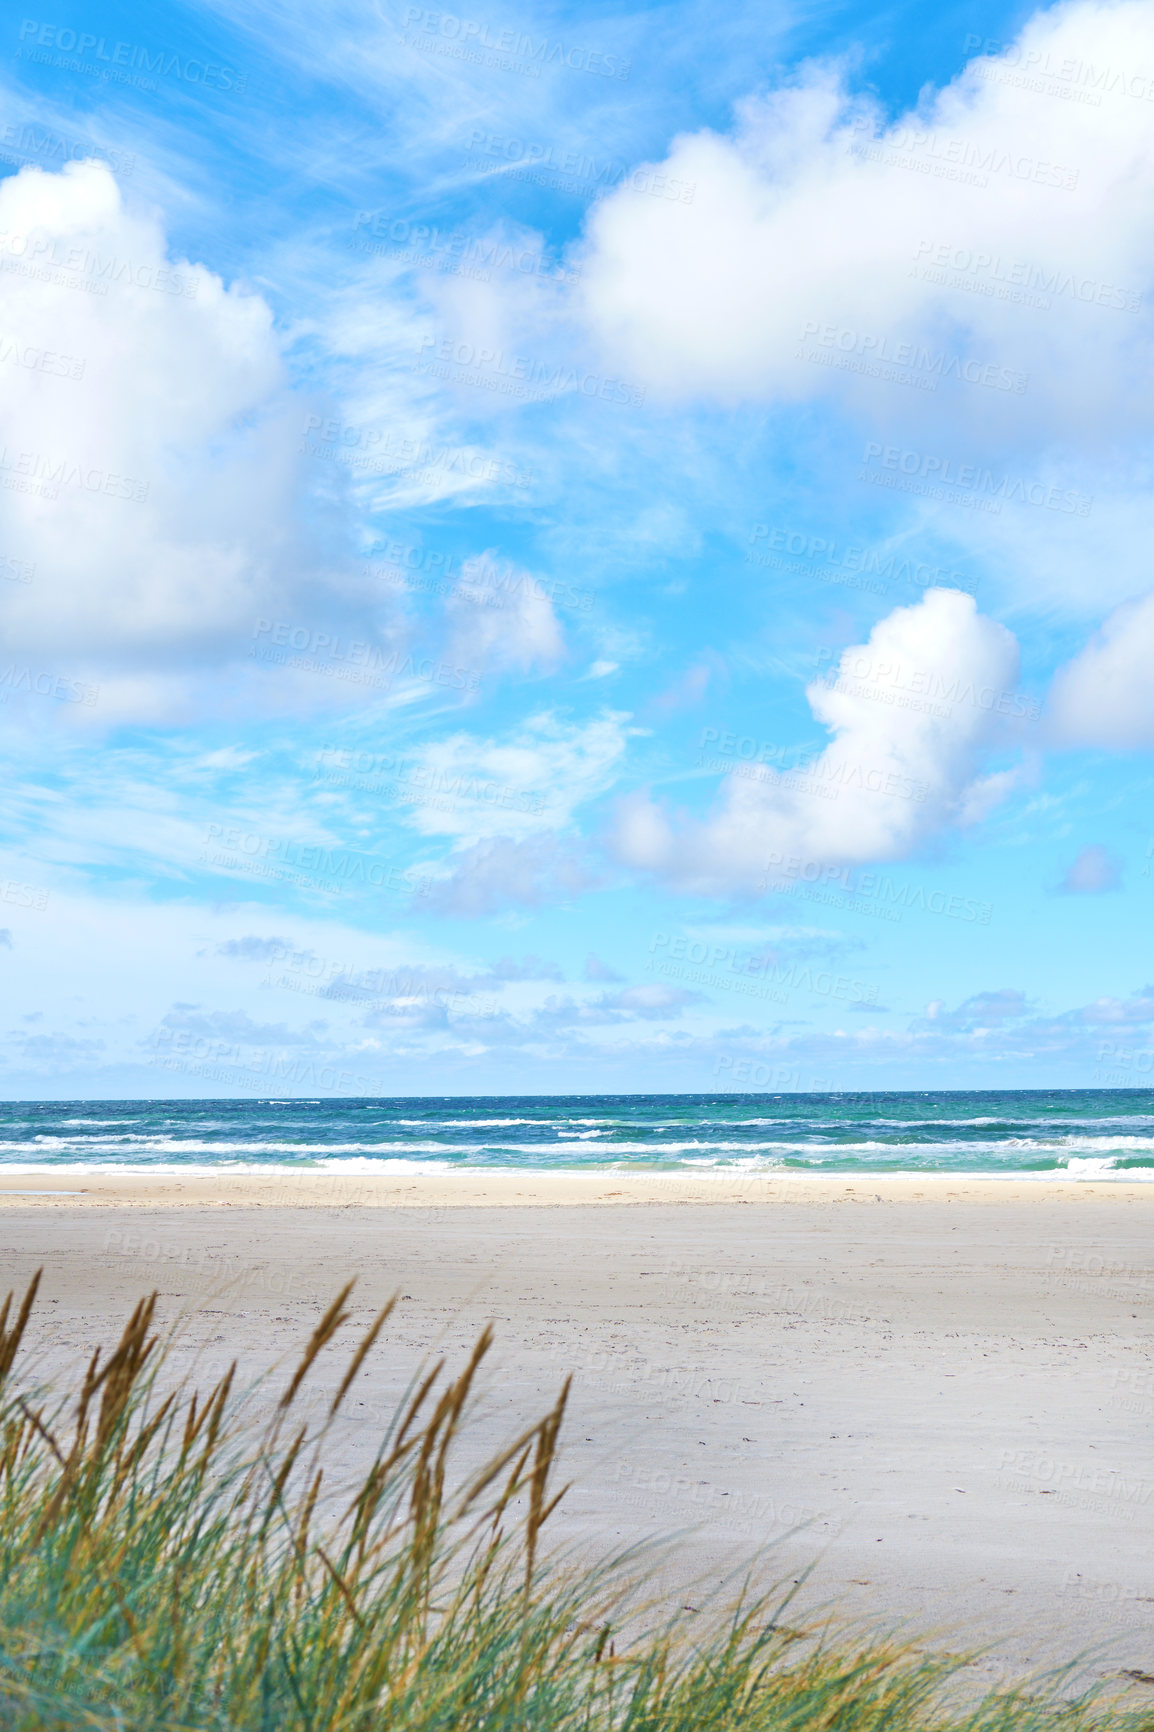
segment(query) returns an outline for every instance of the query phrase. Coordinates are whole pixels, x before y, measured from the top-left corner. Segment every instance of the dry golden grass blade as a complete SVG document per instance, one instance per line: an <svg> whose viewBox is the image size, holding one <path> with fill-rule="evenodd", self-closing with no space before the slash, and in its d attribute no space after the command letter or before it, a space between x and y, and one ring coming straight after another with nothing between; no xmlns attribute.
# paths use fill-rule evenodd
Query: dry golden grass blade
<svg viewBox="0 0 1154 1732"><path fill-rule="evenodd" d="M350 1543L357 1544L362 1561L369 1542L372 1519L388 1486L390 1474L423 1442L423 1433L406 1441L407 1434L443 1367L444 1361L440 1359L427 1375L413 1397L398 1431L389 1455L374 1465L353 1502L346 1511L344 1519L354 1516Z"/></svg>
<svg viewBox="0 0 1154 1732"><path fill-rule="evenodd" d="M394 1452L401 1448L410 1427L414 1422L428 1394L444 1366L444 1360L440 1359L434 1366L423 1381L412 1400L396 1436L394 1447Z"/></svg>
<svg viewBox="0 0 1154 1732"><path fill-rule="evenodd" d="M176 1402L177 1396L175 1390L166 1397L152 1419L143 1424L131 1443L126 1437L118 1454L118 1471L122 1467L131 1472L143 1459L154 1439L161 1430Z"/></svg>
<svg viewBox="0 0 1154 1732"><path fill-rule="evenodd" d="M269 1494L264 1520L259 1531L262 1535L267 1529L281 1500L285 1485L293 1467L304 1444L307 1433L307 1425L302 1425L293 1442L289 1447L273 1481Z"/></svg>
<svg viewBox="0 0 1154 1732"><path fill-rule="evenodd" d="M139 1302L124 1329L119 1344L102 1369L98 1371L99 1349L93 1354L87 1370L79 1402L74 1439L54 1493L42 1512L37 1532L40 1537L55 1523L86 1461L96 1466L130 1405L141 1374L156 1344L156 1339L148 1336L158 1296L155 1291L150 1297ZM103 1393L96 1434L90 1455L87 1451L87 1416L92 1399L102 1387Z"/></svg>
<svg viewBox="0 0 1154 1732"><path fill-rule="evenodd" d="M493 1482L512 1459L526 1450L537 1436L540 1428L538 1423L527 1429L509 1446L484 1467L462 1492L457 1508L460 1515L464 1514Z"/></svg>
<svg viewBox="0 0 1154 1732"><path fill-rule="evenodd" d="M347 1373L334 1399L330 1409L330 1418L334 1415L357 1375L364 1361L379 1335L382 1328L399 1300L399 1292L394 1294L376 1318L354 1356Z"/></svg>
<svg viewBox="0 0 1154 1732"><path fill-rule="evenodd" d="M352 1592L338 1570L322 1547L318 1545L315 1550L325 1565L359 1628L364 1628L364 1621L356 1605Z"/></svg>
<svg viewBox="0 0 1154 1732"><path fill-rule="evenodd" d="M225 1408L237 1367L235 1359L216 1388L206 1408L201 1422L205 1428L205 1442L200 1465L204 1467L211 1458L220 1432Z"/></svg>
<svg viewBox="0 0 1154 1732"><path fill-rule="evenodd" d="M33 1412L21 1398L16 1402L18 1406L37 1433L43 1438L62 1467L67 1465L66 1460L55 1439L43 1422L41 1413Z"/></svg>
<svg viewBox="0 0 1154 1732"><path fill-rule="evenodd" d="M323 1477L324 1469L318 1469L303 1504L294 1542L299 1557L303 1557L307 1550L309 1530Z"/></svg>
<svg viewBox="0 0 1154 1732"><path fill-rule="evenodd" d="M10 1331L5 1328L15 1291L10 1291L0 1312L0 1388L5 1381L13 1363L27 1325L43 1271L42 1267L35 1272L26 1291L18 1316Z"/></svg>
<svg viewBox="0 0 1154 1732"><path fill-rule="evenodd" d="M549 1477L555 1457L557 1440L572 1382L570 1377L565 1380L556 1404L539 1427L536 1456L530 1480L530 1506L526 1529L526 1555L525 1594L529 1595L534 1571L539 1533L545 1521L564 1493L560 1493L546 1508L545 1497Z"/></svg>
<svg viewBox="0 0 1154 1732"><path fill-rule="evenodd" d="M288 1388L279 1405L282 1410L288 1408L316 1357L349 1315L342 1307L356 1283L354 1276L341 1291L320 1320L306 1348L301 1361Z"/></svg>
<svg viewBox="0 0 1154 1732"><path fill-rule="evenodd" d="M192 1444L195 1440L199 1428L197 1419L198 1405L198 1393L194 1391L189 1401L181 1447L180 1456L181 1462L185 1459Z"/></svg>
<svg viewBox="0 0 1154 1732"><path fill-rule="evenodd" d="M448 1451L458 1426L461 1413L466 1403L479 1366L490 1349L493 1341L492 1325L487 1324L475 1343L470 1359L462 1372L449 1389L443 1429L433 1468L433 1495L438 1512L443 1502L445 1468Z"/></svg>
<svg viewBox="0 0 1154 1732"><path fill-rule="evenodd" d="M102 1371L97 1375L93 1392L103 1384L101 1406L93 1448L95 1454L100 1454L119 1425L145 1366L157 1344L156 1338L149 1335L158 1297L157 1291L139 1302L128 1322L118 1345Z"/></svg>

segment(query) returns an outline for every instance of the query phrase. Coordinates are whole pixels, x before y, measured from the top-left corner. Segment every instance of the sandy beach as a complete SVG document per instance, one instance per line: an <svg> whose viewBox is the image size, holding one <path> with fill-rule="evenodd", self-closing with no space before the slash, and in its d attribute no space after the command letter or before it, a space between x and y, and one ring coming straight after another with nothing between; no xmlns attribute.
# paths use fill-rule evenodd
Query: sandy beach
<svg viewBox="0 0 1154 1732"><path fill-rule="evenodd" d="M3 1288L46 1269L32 1341L43 1374L58 1375L110 1336L139 1294L157 1287L166 1323L191 1312L174 1351L177 1365L207 1374L236 1356L250 1378L294 1353L339 1285L356 1274L355 1311L367 1320L393 1291L403 1296L335 1443L349 1472L366 1459L416 1363L432 1353L460 1359L487 1318L497 1326L483 1413L464 1450L478 1455L547 1405L567 1371L575 1373L562 1470L575 1483L555 1521L557 1538L601 1554L639 1538L678 1533L660 1565L665 1586L703 1596L758 1549L770 1544L769 1574L790 1583L812 1565L803 1596L877 1623L907 1620L955 1648L983 1639L1002 1643L977 1671L1037 1666L1104 1643L1090 1670L1154 1669L1154 1361L1154 1186L949 1178L704 1180L658 1175L524 1173L372 1176L277 1172L258 1175L5 1174L0 1183ZM331 1388L344 1366L339 1354L317 1385Z"/></svg>

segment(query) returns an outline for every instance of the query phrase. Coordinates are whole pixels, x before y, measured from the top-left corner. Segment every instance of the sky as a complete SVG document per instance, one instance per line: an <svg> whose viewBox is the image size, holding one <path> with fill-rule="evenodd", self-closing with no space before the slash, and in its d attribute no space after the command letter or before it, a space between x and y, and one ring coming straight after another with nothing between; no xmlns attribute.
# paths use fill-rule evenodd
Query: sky
<svg viewBox="0 0 1154 1732"><path fill-rule="evenodd" d="M385 0L126 6L56 2L0 26L0 979L4 980L0 1094L11 1099L1137 1087L1154 1069L1153 576L1154 4L995 5L683 4L633 10L477 0L459 14Z"/></svg>

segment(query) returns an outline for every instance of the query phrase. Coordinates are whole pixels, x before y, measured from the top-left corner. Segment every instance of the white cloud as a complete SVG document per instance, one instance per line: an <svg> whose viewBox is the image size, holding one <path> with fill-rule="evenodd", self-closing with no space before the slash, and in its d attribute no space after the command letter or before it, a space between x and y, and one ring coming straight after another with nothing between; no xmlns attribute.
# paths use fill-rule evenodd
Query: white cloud
<svg viewBox="0 0 1154 1732"><path fill-rule="evenodd" d="M1051 690L1049 707L1054 731L1059 740L1069 745L1094 745L1124 749L1148 747L1154 743L1154 684L1151 680L1151 668L1154 663L1154 590L1140 598L1125 602L1108 617L1097 634L1071 662L1057 672Z"/></svg>
<svg viewBox="0 0 1154 1732"><path fill-rule="evenodd" d="M705 995L696 991L657 984L645 984L602 995L595 1008L632 1012L639 1017L656 1020L679 1016L685 1006L703 1001Z"/></svg>
<svg viewBox="0 0 1154 1732"><path fill-rule="evenodd" d="M554 668L565 653L564 638L549 595L528 572L495 565L490 554L464 562L461 579L445 605L452 626L448 659L478 672L529 671Z"/></svg>
<svg viewBox="0 0 1154 1732"><path fill-rule="evenodd" d="M1062 892L1070 894L1099 894L1119 889L1121 882L1121 864L1103 845L1089 845L1081 849L1067 871L1060 887Z"/></svg>
<svg viewBox="0 0 1154 1732"><path fill-rule="evenodd" d="M469 841L484 837L526 837L543 830L564 828L577 807L611 786L625 749L626 737L621 714L610 712L579 727L568 726L547 712L529 718L517 728L514 740L481 739L462 732L416 750L412 786L421 796L413 799L407 821L422 833L454 836Z"/></svg>
<svg viewBox="0 0 1154 1732"><path fill-rule="evenodd" d="M504 834L480 841L455 857L449 875L434 882L423 904L433 913L473 918L521 908L537 907L569 898L591 885L591 877L576 851L552 832L515 840Z"/></svg>
<svg viewBox="0 0 1154 1732"><path fill-rule="evenodd" d="M732 135L704 131L679 137L658 169L668 187L693 188L692 202L624 186L593 208L584 259L586 314L612 358L661 393L740 401L837 395L857 405L948 414L954 432L963 413L1007 431L1027 423L1046 437L1150 425L1151 409L1142 363L1150 344L1150 313L1139 301L1154 272L1154 233L1132 213L1154 194L1154 137L1142 93L1154 62L1154 10L1137 0L1083 0L1034 14L1011 55L1036 73L1029 81L1002 60L974 60L955 82L888 126L871 103L848 97L835 70L810 66L793 86L740 103ZM898 355L904 341L946 357L936 391L897 388L886 367L926 375L916 357ZM1065 100L1089 68L1109 73L1099 101ZM950 356L980 366L951 381ZM1021 393L999 370L1029 377ZM1035 75L1046 66L1068 70L1047 80Z"/></svg>
<svg viewBox="0 0 1154 1732"><path fill-rule="evenodd" d="M952 1011L947 1010L943 1001L936 1000L927 1005L924 1020L916 1023L914 1027L953 1032L981 1032L1025 1017L1031 1011L1026 995L1018 989L1003 988L979 992Z"/></svg>
<svg viewBox="0 0 1154 1732"><path fill-rule="evenodd" d="M223 643L242 656L257 617L292 587L300 556L293 551L296 424L288 414L283 371L269 307L260 296L229 287L202 266L170 258L156 217L127 209L108 168L89 162L69 165L59 175L28 168L0 183L0 328L4 334L0 427L5 466L0 516L4 549L35 567L33 582L9 588L4 602L9 645L69 663L123 657L170 665L218 654Z"/></svg>
<svg viewBox="0 0 1154 1732"><path fill-rule="evenodd" d="M982 758L1017 705L1011 692L1017 676L1017 642L1005 627L978 613L972 597L957 591L931 590L917 606L897 609L875 625L867 644L844 650L833 683L814 682L806 691L813 713L834 735L827 748L796 773L784 774L764 765L747 765L725 779L718 808L704 822L676 824L643 794L622 803L614 845L620 857L633 866L653 870L684 888L710 894L786 879L791 857L814 868L902 858L945 827L964 821Z"/></svg>

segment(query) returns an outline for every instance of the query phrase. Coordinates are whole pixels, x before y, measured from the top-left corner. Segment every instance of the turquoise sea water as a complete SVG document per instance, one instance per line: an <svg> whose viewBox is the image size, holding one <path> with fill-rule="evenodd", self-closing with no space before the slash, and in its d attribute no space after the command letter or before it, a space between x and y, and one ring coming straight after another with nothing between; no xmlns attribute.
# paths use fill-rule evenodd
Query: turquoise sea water
<svg viewBox="0 0 1154 1732"><path fill-rule="evenodd" d="M369 1172L470 1169L627 1169L707 1173L930 1173L1082 1178L1154 1179L1154 1091L1031 1091L526 1097L0 1103L0 1184L20 1173L113 1170L154 1171L287 1167Z"/></svg>

